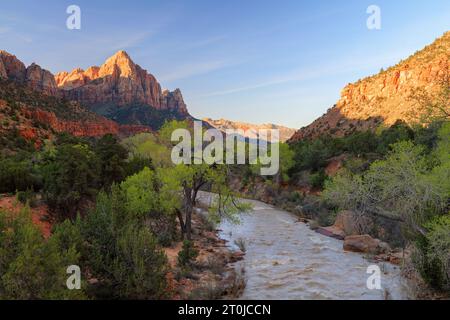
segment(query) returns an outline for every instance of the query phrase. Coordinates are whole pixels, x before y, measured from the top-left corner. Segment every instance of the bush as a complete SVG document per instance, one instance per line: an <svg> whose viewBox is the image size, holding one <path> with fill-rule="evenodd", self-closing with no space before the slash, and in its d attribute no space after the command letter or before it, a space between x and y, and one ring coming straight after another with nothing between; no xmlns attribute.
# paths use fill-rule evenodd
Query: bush
<svg viewBox="0 0 450 320"><path fill-rule="evenodd" d="M44 197L58 219L63 220L68 217L74 217L81 208L82 201L88 199L92 199L97 192L99 185L99 160L88 144L79 143L77 144L64 143L57 146L54 153L49 153L44 160L44 164L41 168L44 185L43 189Z"/></svg>
<svg viewBox="0 0 450 320"><path fill-rule="evenodd" d="M192 241L186 240L184 240L183 243L182 249L178 254L178 265L181 267L190 267L193 263L198 255L198 250L195 249L193 244Z"/></svg>
<svg viewBox="0 0 450 320"><path fill-rule="evenodd" d="M165 297L166 285L167 259L163 251L157 248L157 241L148 229L130 224L123 229L117 240L115 258L112 267L114 289L114 293L118 298L135 299L157 299Z"/></svg>
<svg viewBox="0 0 450 320"><path fill-rule="evenodd" d="M113 185L110 194L101 192L97 198L96 206L83 219L79 218L74 222L66 221L57 228L58 240L62 247L75 246L81 253L81 259L90 277L99 279L98 283L88 287L90 293L94 298L111 299L155 299L164 298L166 293L166 284L167 260L165 254L158 248L156 239L147 226L134 217L126 214L124 197L117 185Z"/></svg>
<svg viewBox="0 0 450 320"><path fill-rule="evenodd" d="M66 271L68 266L78 264L79 254L72 248L65 250L59 247L58 242L51 238L45 241L41 232L32 222L29 209L25 208L20 213L18 217L13 218L0 211L0 268L1 272L0 279L0 299L80 299L85 297L82 290L68 290L66 286L67 275Z"/></svg>
<svg viewBox="0 0 450 320"><path fill-rule="evenodd" d="M25 191L28 189L32 189L36 186L37 187L38 183L37 179L34 173L33 168L31 161L27 160L23 160L17 156L6 158L0 158L0 193L13 193L17 191Z"/></svg>
<svg viewBox="0 0 450 320"><path fill-rule="evenodd" d="M317 172L310 175L310 184L315 188L323 188L325 182L328 178L328 177L323 169Z"/></svg>
<svg viewBox="0 0 450 320"><path fill-rule="evenodd" d="M35 207L36 205L36 198L35 194L32 189L28 189L25 191L19 191L16 196L17 200L23 204L27 204L31 207Z"/></svg>
<svg viewBox="0 0 450 320"><path fill-rule="evenodd" d="M425 236L420 238L417 242L417 246L419 250L419 256L416 256L416 262L423 278L432 286L438 289L443 290L450 291L450 212L449 214L435 218L426 224L427 232Z"/></svg>

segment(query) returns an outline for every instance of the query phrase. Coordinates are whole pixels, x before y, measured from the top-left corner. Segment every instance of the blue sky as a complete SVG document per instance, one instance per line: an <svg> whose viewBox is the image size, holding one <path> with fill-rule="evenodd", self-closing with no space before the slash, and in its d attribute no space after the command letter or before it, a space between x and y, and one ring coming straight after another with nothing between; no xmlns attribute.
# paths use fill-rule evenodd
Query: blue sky
<svg viewBox="0 0 450 320"><path fill-rule="evenodd" d="M0 2L0 48L16 55L27 64L34 62L53 72L100 64L108 57L120 49L126 50L137 63L156 76L164 88L181 88L190 112L197 117L223 118L258 123L272 122L296 128L306 125L322 114L338 100L340 91L345 85L394 64L430 43L450 28L450 0L421 1L417 0L365 0L273 1L255 0L113 1L50 0L30 1L21 0L7 1ZM67 30L66 25L66 7L72 4L80 5L82 16L81 30ZM367 7L372 4L381 7L382 30L367 30Z"/></svg>

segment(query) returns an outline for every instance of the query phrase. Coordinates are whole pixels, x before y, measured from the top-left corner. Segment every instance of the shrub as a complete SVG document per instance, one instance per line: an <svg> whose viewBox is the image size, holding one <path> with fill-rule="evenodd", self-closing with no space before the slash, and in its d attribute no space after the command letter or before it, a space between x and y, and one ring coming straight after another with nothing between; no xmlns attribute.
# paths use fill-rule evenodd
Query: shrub
<svg viewBox="0 0 450 320"><path fill-rule="evenodd" d="M426 224L427 232L425 236L420 238L417 242L417 246L419 250L419 256L416 256L415 261L418 266L422 276L429 284L438 289L450 291L450 212L449 214L435 218Z"/></svg>
<svg viewBox="0 0 450 320"><path fill-rule="evenodd" d="M29 160L23 160L16 156L8 158L0 158L0 193L13 193L17 191L26 191L27 189L31 189L38 185L37 179L33 171L33 166Z"/></svg>
<svg viewBox="0 0 450 320"><path fill-rule="evenodd" d="M166 285L167 259L163 251L157 248L157 242L155 238L148 229L130 224L124 228L117 239L115 256L112 268L114 290L114 294L119 298L134 299L158 299L165 297Z"/></svg>
<svg viewBox="0 0 450 320"><path fill-rule="evenodd" d="M323 188L324 184L328 177L323 169L317 172L310 175L310 184L315 188Z"/></svg>
<svg viewBox="0 0 450 320"><path fill-rule="evenodd" d="M183 243L182 249L178 254L178 265L181 267L190 267L193 263L198 255L198 250L194 248L193 242L188 240L184 240Z"/></svg>
<svg viewBox="0 0 450 320"><path fill-rule="evenodd" d="M35 207L36 205L36 198L35 194L32 189L28 189L25 191L18 191L16 195L17 200L23 204L27 204L27 202L30 207Z"/></svg>
<svg viewBox="0 0 450 320"><path fill-rule="evenodd" d="M17 217L13 218L0 211L0 268L2 272L0 276L0 299L80 299L85 297L82 290L68 290L66 286L67 275L66 271L68 266L78 264L79 255L73 247L65 251L59 247L58 242L51 238L45 241L40 230L32 223L29 208L24 208Z"/></svg>

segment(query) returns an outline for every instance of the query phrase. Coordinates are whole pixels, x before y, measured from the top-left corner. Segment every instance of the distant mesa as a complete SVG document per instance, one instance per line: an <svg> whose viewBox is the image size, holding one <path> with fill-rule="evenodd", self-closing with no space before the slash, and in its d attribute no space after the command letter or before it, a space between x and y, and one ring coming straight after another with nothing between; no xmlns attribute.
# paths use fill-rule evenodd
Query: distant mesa
<svg viewBox="0 0 450 320"><path fill-rule="evenodd" d="M284 142L290 138L294 134L296 130L291 128L273 124L253 124L242 122L233 121L224 119L214 120L210 118L204 118L203 121L209 124L213 127L224 132L228 129L234 130L239 129L246 131L249 131L243 136L246 138L255 139L259 138L256 135L251 133L263 129L274 129L279 130L279 138L280 142Z"/></svg>

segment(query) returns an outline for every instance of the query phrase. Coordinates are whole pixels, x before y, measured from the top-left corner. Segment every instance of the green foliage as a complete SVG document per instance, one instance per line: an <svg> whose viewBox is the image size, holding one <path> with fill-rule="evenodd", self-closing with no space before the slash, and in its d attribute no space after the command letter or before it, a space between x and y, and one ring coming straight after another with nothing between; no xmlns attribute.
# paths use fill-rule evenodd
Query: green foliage
<svg viewBox="0 0 450 320"><path fill-rule="evenodd" d="M436 217L429 221L425 226L427 230L427 234L416 241L419 252L415 255L414 259L423 278L434 287L438 289L450 291L450 213L445 215Z"/></svg>
<svg viewBox="0 0 450 320"><path fill-rule="evenodd" d="M79 253L72 247L66 250L59 247L59 243L52 238L48 240L43 239L40 230L32 223L29 208L24 208L19 216L14 218L4 212L0 212L0 270L2 270L0 277L0 299L81 299L85 297L83 290L68 290L66 286L67 275L66 270L69 265L78 265Z"/></svg>
<svg viewBox="0 0 450 320"><path fill-rule="evenodd" d="M126 175L127 177L135 174L140 172L141 171L146 167L151 169L154 170L154 167L151 159L147 159L143 157L139 156L132 156L126 163L125 172L126 170Z"/></svg>
<svg viewBox="0 0 450 320"><path fill-rule="evenodd" d="M422 224L429 218L430 214L443 210L447 199L444 191L437 185L432 183L430 179L426 159L423 154L423 148L419 146L414 146L411 141L398 143L392 146L392 150L385 160L380 160L373 163L368 171L361 175L354 175L347 171L337 175L333 180L327 183L323 195L324 200L343 209L350 209L364 214L379 215L393 219L398 219L406 223L413 234L417 234Z"/></svg>
<svg viewBox="0 0 450 320"><path fill-rule="evenodd" d="M123 146L118 143L117 139L112 135L105 135L96 142L94 150L100 162L99 167L100 168L99 175L99 182L102 187L109 188L113 183L122 181L126 175L126 168L127 150Z"/></svg>
<svg viewBox="0 0 450 320"><path fill-rule="evenodd" d="M317 172L310 175L310 183L312 187L317 188L323 188L325 182L328 178L328 177L323 169L322 169Z"/></svg>
<svg viewBox="0 0 450 320"><path fill-rule="evenodd" d="M57 217L62 219L68 216L74 216L80 208L82 199L86 198L90 199L95 195L99 184L99 162L98 158L89 146L83 143L73 144L64 143L56 147L55 155L46 155L42 169L44 187L43 191L45 199L52 210L57 213Z"/></svg>
<svg viewBox="0 0 450 320"><path fill-rule="evenodd" d="M191 129L187 121L188 120L181 121L174 120L170 121L166 121L159 131L159 134L162 140L166 144L170 145L172 144L171 139L172 134L175 130L180 129L185 129L191 131Z"/></svg>
<svg viewBox="0 0 450 320"><path fill-rule="evenodd" d="M116 248L116 255L112 266L112 272L114 279L114 293L118 298L135 299L156 299L165 297L166 285L167 259L163 251L158 249L156 239L147 228L129 224L121 232L117 239Z"/></svg>
<svg viewBox="0 0 450 320"><path fill-rule="evenodd" d="M440 289L449 290L450 224L448 209L450 194L450 122L440 124L440 129L421 130L421 136L426 138L415 141L427 141L416 145L410 140L400 142L390 145L390 150L385 159L376 161L371 164L368 170L361 173L353 173L347 170L343 170L331 180L326 182L322 198L327 203L339 209L349 209L361 215L369 215L374 218L381 217L397 221L402 224L403 236L413 241L418 249L414 259L415 264L425 280L431 285Z"/></svg>
<svg viewBox="0 0 450 320"><path fill-rule="evenodd" d="M414 139L414 131L406 124L402 122L398 122L390 127L384 130L383 129L377 138L378 139L374 139L375 145L373 143L370 147L374 150L381 154L387 154L390 150L390 146L395 143L402 141L406 141Z"/></svg>
<svg viewBox="0 0 450 320"><path fill-rule="evenodd" d="M25 191L29 189L39 188L39 181L32 163L29 159L26 158L22 155L15 155L17 156L5 157L0 157L0 193L13 193L17 191Z"/></svg>
<svg viewBox="0 0 450 320"><path fill-rule="evenodd" d="M198 255L198 250L194 248L192 241L186 240L184 240L183 243L182 249L178 254L178 265L183 268L188 267L190 267L193 263Z"/></svg>
<svg viewBox="0 0 450 320"><path fill-rule="evenodd" d="M23 204L25 205L27 204L32 207L34 207L36 204L36 196L32 189L28 189L25 191L18 191L16 195L17 200Z"/></svg>
<svg viewBox="0 0 450 320"><path fill-rule="evenodd" d="M158 194L156 189L157 183L154 172L148 168L144 168L141 172L129 177L121 184L121 188L124 192L126 200L126 209L128 213L141 217L148 215L153 211L158 210Z"/></svg>
<svg viewBox="0 0 450 320"><path fill-rule="evenodd" d="M156 136L150 133L141 133L135 136L125 139L122 143L128 150L132 156L137 158L150 160L154 166L159 167L167 167L172 164L171 157L171 152L168 147L161 142Z"/></svg>
<svg viewBox="0 0 450 320"><path fill-rule="evenodd" d="M118 143L117 139L110 135L106 135L95 142L91 142L65 134L57 135L55 143L47 143L40 157L39 170L43 180L43 193L46 201L58 219L63 220L67 217L74 217L78 211L83 209L83 202L92 200L100 189L108 190L113 183L122 181L126 176L127 171L132 170L126 161L127 153L126 149Z"/></svg>
<svg viewBox="0 0 450 320"><path fill-rule="evenodd" d="M81 260L86 269L90 271L90 276L102 280L96 285L92 285L88 291L95 297L99 298L140 299L156 299L165 297L167 260L164 254L158 247L156 238L142 220L128 214L126 200L119 186L113 184L110 194L102 192L98 195L95 208L83 219L79 218L74 222L66 221L57 228L56 232L58 241L62 247L76 247L81 253Z"/></svg>

